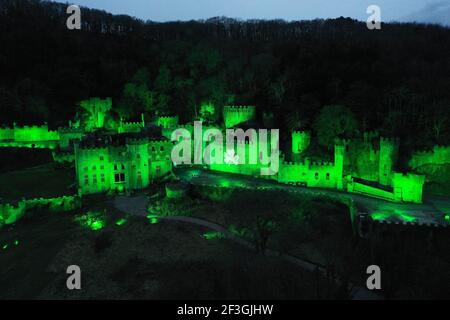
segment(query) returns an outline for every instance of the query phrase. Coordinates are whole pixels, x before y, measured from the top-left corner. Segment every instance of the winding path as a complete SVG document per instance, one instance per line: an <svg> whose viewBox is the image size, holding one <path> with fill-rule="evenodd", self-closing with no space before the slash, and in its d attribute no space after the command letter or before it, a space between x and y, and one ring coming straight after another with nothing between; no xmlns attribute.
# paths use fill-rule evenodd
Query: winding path
<svg viewBox="0 0 450 320"><path fill-rule="evenodd" d="M366 196L329 189L313 188L282 184L266 179L258 179L248 176L209 171L193 168L179 168L175 170L175 175L181 180L199 186L218 186L257 190L277 190L300 194L315 196L327 195L340 197L350 199L356 203L359 212L371 214L378 213L382 213L384 217L381 222L391 224L404 224L421 225L438 227L448 227L450 223L444 219L445 214L450 213L450 199L446 198L427 197L423 204L405 203L396 203Z"/></svg>
<svg viewBox="0 0 450 320"><path fill-rule="evenodd" d="M180 216L173 216L171 217L158 217L158 220L187 223L197 225L223 234L228 239L251 250L256 250L255 244L232 233L223 226L207 220L192 217ZM113 199L114 206L119 210L135 216L145 217L147 215L146 210L148 199L146 196L131 197L119 196ZM327 270L323 266L271 249L265 250L265 255L280 258L286 261L294 264L310 272L318 272L327 277ZM383 298L365 288L350 283L349 286L353 290L350 294L353 300L378 300ZM335 280L338 285L342 283L338 278Z"/></svg>

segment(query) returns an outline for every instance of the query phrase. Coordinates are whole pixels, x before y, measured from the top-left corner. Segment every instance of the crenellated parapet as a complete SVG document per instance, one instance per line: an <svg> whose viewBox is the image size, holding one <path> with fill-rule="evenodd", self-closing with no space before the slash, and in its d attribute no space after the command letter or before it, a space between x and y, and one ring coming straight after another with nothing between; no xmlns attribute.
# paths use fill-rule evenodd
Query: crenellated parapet
<svg viewBox="0 0 450 320"><path fill-rule="evenodd" d="M178 126L179 121L179 117L177 116L159 116L156 121L156 125L165 129L174 128Z"/></svg>
<svg viewBox="0 0 450 320"><path fill-rule="evenodd" d="M311 141L311 133L308 131L296 131L292 132L292 150L293 154L302 154L307 150L310 145Z"/></svg>
<svg viewBox="0 0 450 320"><path fill-rule="evenodd" d="M13 128L0 128L0 141L26 142L34 142L53 141L57 141L60 139L60 135L58 131L53 130L49 130L47 123L43 125L23 126L18 126L14 124Z"/></svg>
<svg viewBox="0 0 450 320"><path fill-rule="evenodd" d="M425 176L408 173L409 174L398 173L394 173L392 179L392 186L394 189L395 200L400 201L418 203L422 203L423 188L425 181Z"/></svg>

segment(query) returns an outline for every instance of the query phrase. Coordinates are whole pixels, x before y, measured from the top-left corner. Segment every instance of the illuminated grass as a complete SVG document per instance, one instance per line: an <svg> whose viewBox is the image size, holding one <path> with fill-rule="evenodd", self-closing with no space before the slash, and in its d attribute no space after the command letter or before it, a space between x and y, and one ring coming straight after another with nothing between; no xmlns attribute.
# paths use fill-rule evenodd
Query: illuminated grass
<svg viewBox="0 0 450 320"><path fill-rule="evenodd" d="M82 227L88 228L89 229L93 231L97 231L101 230L106 226L106 222L104 218L103 219L103 214L99 212L88 212L86 214L76 218L76 221L78 221Z"/></svg>
<svg viewBox="0 0 450 320"><path fill-rule="evenodd" d="M395 209L394 211L388 212L376 212L371 215L372 219L376 221L381 221L391 219L397 219L401 220L405 222L412 222L416 221L416 218L402 211Z"/></svg>
<svg viewBox="0 0 450 320"><path fill-rule="evenodd" d="M211 232L207 232L202 236L207 240L221 239L225 238L225 235L223 233L215 231L209 231Z"/></svg>
<svg viewBox="0 0 450 320"><path fill-rule="evenodd" d="M159 217L156 215L149 214L148 216L147 214L147 218L149 219L150 224L155 224L159 223Z"/></svg>
<svg viewBox="0 0 450 320"><path fill-rule="evenodd" d="M122 219L117 220L115 224L117 225L115 226L120 226L124 225L127 221L125 218L120 218Z"/></svg>

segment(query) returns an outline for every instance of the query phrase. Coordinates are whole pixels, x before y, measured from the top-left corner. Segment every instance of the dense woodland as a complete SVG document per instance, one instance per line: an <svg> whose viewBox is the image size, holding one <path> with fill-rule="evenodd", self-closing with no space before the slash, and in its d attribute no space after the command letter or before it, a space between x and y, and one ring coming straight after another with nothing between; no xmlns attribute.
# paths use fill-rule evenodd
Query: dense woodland
<svg viewBox="0 0 450 320"><path fill-rule="evenodd" d="M0 122L4 125L48 122L53 127L64 125L76 114L78 101L94 96L112 96L117 118L133 119L143 112L147 114L179 114L183 123L197 117L201 103L212 102L218 110L225 104L256 105L260 114L274 114L276 126L287 132L293 129L310 129L316 133L327 127L333 135L352 137L369 130L378 130L382 135L400 137L405 150L424 149L437 144L450 145L450 29L438 26L409 24L383 24L382 30L369 31L365 24L348 18L294 22L276 21L243 21L226 18L213 18L206 21L159 23L142 21L126 16L115 16L102 11L82 8L82 31L71 31L66 28L66 5L36 0L0 0Z"/></svg>

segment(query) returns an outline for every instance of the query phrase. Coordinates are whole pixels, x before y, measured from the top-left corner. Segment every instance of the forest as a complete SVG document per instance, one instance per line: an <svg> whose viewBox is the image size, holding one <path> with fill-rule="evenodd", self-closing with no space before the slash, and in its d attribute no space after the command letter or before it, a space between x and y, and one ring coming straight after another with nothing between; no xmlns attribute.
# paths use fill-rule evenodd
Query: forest
<svg viewBox="0 0 450 320"><path fill-rule="evenodd" d="M428 149L435 145L450 145L449 115L450 105L450 29L435 25L384 23L381 30L368 30L365 23L343 17L335 19L291 22L258 20L244 21L223 17L199 21L156 23L82 7L82 30L66 29L67 5L37 0L1 0L0 8L0 125L48 123L52 127L64 126L77 115L79 102L90 97L113 97L114 119L137 120L142 112L148 116L178 114L182 123L198 118L199 108L204 103L214 104L219 112L224 105L256 105L260 118L273 117L273 125L286 134L293 130L310 130L317 135L325 129L335 136L350 138L375 129L383 136L400 138L405 151ZM322 144L329 148L330 140L325 137Z"/></svg>

